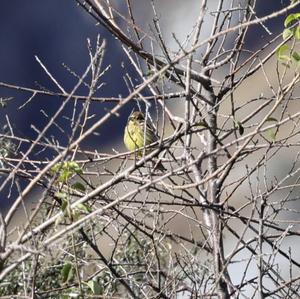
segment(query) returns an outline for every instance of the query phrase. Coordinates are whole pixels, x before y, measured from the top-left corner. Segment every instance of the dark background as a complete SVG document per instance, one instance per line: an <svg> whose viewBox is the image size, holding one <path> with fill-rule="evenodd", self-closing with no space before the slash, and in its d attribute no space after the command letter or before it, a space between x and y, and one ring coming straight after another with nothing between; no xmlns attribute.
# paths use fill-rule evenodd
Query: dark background
<svg viewBox="0 0 300 299"><path fill-rule="evenodd" d="M112 67L102 78L104 86L97 92L96 96L111 97L126 96L128 92L123 79L125 72L130 66L125 64L125 68L120 67L125 57L116 40L111 38L107 31L100 27L95 25L95 21L81 8L76 5L75 1L69 0L39 0L21 1L14 0L10 1L2 1L0 12L0 82L8 83L21 86L60 92L36 60L35 55L40 59L54 77L65 90L70 92L79 80L71 75L62 64L66 64L72 71L76 72L79 76L83 74L90 62L87 47L87 37L95 46L98 33L101 39L108 39L103 67L104 68L111 63ZM20 110L19 107L28 100L31 94L0 87L0 98L12 97L5 109L0 109L0 124L2 128L7 124L6 117L10 120L15 136L32 139L37 138L37 132L31 126L41 131L48 122L48 118L40 111L42 110L50 117L55 113L62 102L60 98L44 96L36 96L30 103ZM132 105L127 105L122 114L123 118L115 117L98 131L100 136L89 138L81 145L86 149L102 151L102 147L111 142L123 133L123 127L126 121L126 117L132 108ZM47 132L47 138L55 137L61 145L67 145L70 131L67 126L68 120L60 117L59 124L65 131L65 135L53 125ZM11 204L16 190L9 196L9 185L5 190L0 193L0 209L2 210ZM105 114L112 104L98 104L91 104L91 112L96 114L94 120ZM29 157L32 159L50 159L55 153L44 151L35 156L34 154ZM62 115L71 116L73 108L73 103L69 103ZM25 152L30 144L22 143L17 152ZM89 90L83 87L76 92L76 94L87 95ZM26 183L20 181L21 187ZM4 179L2 175L0 183Z"/></svg>

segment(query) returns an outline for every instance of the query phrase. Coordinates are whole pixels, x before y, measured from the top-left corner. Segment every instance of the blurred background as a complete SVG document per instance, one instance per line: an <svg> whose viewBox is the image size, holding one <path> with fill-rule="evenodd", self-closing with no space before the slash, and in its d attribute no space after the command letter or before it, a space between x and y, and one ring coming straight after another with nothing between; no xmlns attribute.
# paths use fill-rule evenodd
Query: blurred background
<svg viewBox="0 0 300 299"><path fill-rule="evenodd" d="M65 65L80 76L84 72L90 61L87 48L87 41L88 37L94 45L98 34L107 41L103 68L111 64L111 68L103 77L103 85L97 93L98 97L123 97L130 94L123 78L128 72L136 79L136 74L117 40L101 26L97 26L95 20L89 15L72 0L31 0L23 1L11 0L1 2L0 17L0 82L32 88L41 88L52 91L58 91L57 87L51 81L35 58L37 56L61 85L68 91L72 90L77 80L63 65ZM33 139L37 137L36 129L41 130L48 122L48 118L56 112L61 103L61 99L53 97L41 96L35 97L31 103L20 109L19 107L28 100L30 94L0 86L0 98L12 98L5 109L0 109L0 116L1 127L7 125L9 120L16 136ZM174 32L179 41L184 41L187 35L192 31L198 16L199 0L160 0L155 1L162 31L168 46L173 50L179 49L172 35ZM96 136L89 137L82 145L82 149L96 150L100 152L114 148L120 151L124 150L122 139L123 129L129 113L135 105L134 101L121 110L120 116L106 123L98 132L103 138ZM150 32L153 25L153 12L149 0L132 1L137 22L145 32ZM236 96L243 99L257 96L259 90L267 95L270 91L263 77L257 76L251 78L238 89ZM245 48L253 51L260 48L271 37L262 26L250 27L247 36ZM258 1L258 16L265 15L277 10L286 5L291 1ZM3 213L11 204L14 197L7 188L0 196L0 208ZM284 16L270 21L264 25L273 33L282 31ZM100 104L93 103L91 112L101 118L113 104ZM67 134L60 134L56 128L51 128L47 134L48 138L61 136L60 144L65 145L67 141ZM285 156L273 166L274 173L280 173L286 163ZM275 79L274 61L265 67L271 79ZM116 0L112 2L121 10L125 10L124 1ZM174 223L174 230L182 229L182 223ZM38 157L51 158L46 150ZM216 8L217 1L209 1L211 9ZM86 91L83 87L78 93L86 95ZM232 269L238 277L240 268ZM206 23L207 35L211 24ZM230 238L226 245L230 249ZM20 151L26 151L26 144Z"/></svg>
<svg viewBox="0 0 300 299"><path fill-rule="evenodd" d="M133 78L137 77L119 43L104 29L96 24L95 20L72 0L63 1L57 0L34 0L22 1L13 0L2 2L0 12L1 25L0 30L0 82L26 87L39 88L52 91L58 91L57 87L51 81L35 58L36 55L64 89L70 92L78 80L65 68L63 64L80 76L89 63L87 44L88 37L95 46L97 35L107 40L106 52L103 68L109 65L113 66L103 77L104 84L98 92L96 96L109 97L125 96L129 93L123 78L127 72L132 73ZM35 97L31 103L19 109L30 97L29 93L0 87L0 98L12 98L5 109L0 109L0 127L7 125L9 119L16 136L32 139L36 138L38 130L42 129L61 104L61 99L53 97L41 96ZM181 1L173 0L161 0L155 2L162 32L168 46L173 50L179 49L172 35L174 33L179 41L184 41L186 37L192 30L198 16L199 2L194 0ZM97 148L100 153L102 148L115 144L121 150L125 149L120 142L127 116L136 104L132 103L127 105L122 111L120 117L108 122L100 129L98 133L109 138L92 137L87 139L83 144L88 150ZM134 14L139 25L147 32L153 30L153 12L149 0L133 1ZM261 26L256 26L249 29L246 48L253 50L262 46L257 41L258 35L268 37L266 31ZM271 6L269 2L258 1L258 15L264 15L277 10L290 1L273 1ZM96 105L92 103L92 111L98 117L104 114L111 105L107 104ZM265 24L273 33L282 29L282 17ZM11 202L7 193L0 196L0 208L5 209ZM113 1L114 5L125 12L125 1ZM53 128L48 131L47 136L60 136ZM61 134L60 144L66 143L66 135ZM216 8L217 1L209 1L212 10ZM83 88L79 91L85 96L86 92ZM209 34L209 21L205 25ZM45 158L49 154L44 152Z"/></svg>

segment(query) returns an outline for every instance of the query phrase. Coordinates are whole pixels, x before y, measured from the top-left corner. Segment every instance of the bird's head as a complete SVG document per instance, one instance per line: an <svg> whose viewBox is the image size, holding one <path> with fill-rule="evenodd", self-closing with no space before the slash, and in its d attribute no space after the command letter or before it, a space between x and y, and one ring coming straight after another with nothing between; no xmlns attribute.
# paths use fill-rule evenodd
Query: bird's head
<svg viewBox="0 0 300 299"><path fill-rule="evenodd" d="M144 115L143 113L138 111L135 111L131 113L128 119L129 122L139 122L144 121Z"/></svg>

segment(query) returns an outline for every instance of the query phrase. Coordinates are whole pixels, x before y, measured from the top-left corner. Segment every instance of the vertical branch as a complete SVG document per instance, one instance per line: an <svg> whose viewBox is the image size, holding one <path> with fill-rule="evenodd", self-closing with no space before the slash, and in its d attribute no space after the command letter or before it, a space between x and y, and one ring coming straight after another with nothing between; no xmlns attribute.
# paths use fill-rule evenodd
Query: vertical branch
<svg viewBox="0 0 300 299"><path fill-rule="evenodd" d="M220 211L210 210L209 213L211 220L211 228L210 237L212 241L214 268L216 279L218 281L218 285L216 286L218 290L219 298L229 298L228 287L229 289L228 282L225 281L224 276L227 272L224 268L224 252L223 243L222 224L220 220ZM207 122L209 129L207 132L207 150L208 154L216 151L217 147L217 141L216 137L217 129L217 97L214 95L213 90L206 90L206 96L208 100L211 104L207 104L207 112L208 110ZM213 177L208 183L208 200L211 204L218 205L219 201L217 181L217 177ZM217 155L209 155L208 162L208 171L210 175L217 170Z"/></svg>
<svg viewBox="0 0 300 299"><path fill-rule="evenodd" d="M264 270L263 251L263 236L264 230L263 232L264 224L264 215L265 205L266 205L264 196L262 196L260 204L259 218L259 222L258 241L259 250L258 265L259 276L258 283L258 287L259 295L261 299L265 298L264 292L263 289L263 282Z"/></svg>

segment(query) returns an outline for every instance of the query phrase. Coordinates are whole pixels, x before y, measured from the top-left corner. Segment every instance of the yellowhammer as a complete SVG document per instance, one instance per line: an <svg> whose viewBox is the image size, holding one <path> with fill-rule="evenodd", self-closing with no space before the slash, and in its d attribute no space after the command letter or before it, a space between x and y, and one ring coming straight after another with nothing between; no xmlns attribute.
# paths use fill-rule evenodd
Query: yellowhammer
<svg viewBox="0 0 300 299"><path fill-rule="evenodd" d="M124 137L124 143L126 147L130 152L137 149L141 149L146 146L151 144L159 140L159 138L150 122L151 121L145 123L145 119L144 114L138 111L133 111L128 118L127 124L125 128ZM166 170L160 162L155 168L162 170ZM139 156L143 156L143 149L137 152ZM150 149L146 149L146 154L152 150Z"/></svg>

